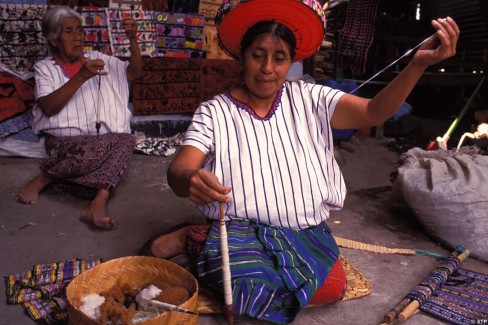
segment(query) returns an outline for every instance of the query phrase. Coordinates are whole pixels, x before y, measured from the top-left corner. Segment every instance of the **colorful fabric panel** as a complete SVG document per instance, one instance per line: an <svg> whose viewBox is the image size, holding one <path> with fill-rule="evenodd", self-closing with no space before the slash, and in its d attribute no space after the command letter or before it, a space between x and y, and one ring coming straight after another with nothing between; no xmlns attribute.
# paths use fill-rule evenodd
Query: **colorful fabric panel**
<svg viewBox="0 0 488 325"><path fill-rule="evenodd" d="M73 278L85 271L101 263L102 259L91 260L87 261L80 259L74 259L66 261L48 264L38 264L34 266L32 270L18 273L5 277L6 282L7 304L21 304L28 315L34 320L43 320L49 323L67 320L67 299L64 292L65 288Z"/></svg>
<svg viewBox="0 0 488 325"><path fill-rule="evenodd" d="M217 35L217 29L215 25L215 18L217 14L218 10L220 6L223 2L223 0L201 0L199 4L199 8L198 13L204 16L205 20L203 32L203 37L204 47L206 54L206 58L211 59L232 59L229 55L222 50L219 45Z"/></svg>
<svg viewBox="0 0 488 325"><path fill-rule="evenodd" d="M110 0L109 3L109 7L112 8L124 9L133 10L137 10L141 9L146 10L154 10L151 8L146 8L142 6L142 1L140 0Z"/></svg>
<svg viewBox="0 0 488 325"><path fill-rule="evenodd" d="M34 80L32 79L25 81L9 73L0 71L0 122L4 121L17 115L22 113L33 106L34 102Z"/></svg>
<svg viewBox="0 0 488 325"><path fill-rule="evenodd" d="M138 26L137 41L141 50L141 55L146 56L152 56L155 51L156 39L154 13L153 11L136 10L118 9L108 9L108 16L110 37L112 48L112 55L119 57L130 57L129 43L124 30L122 27L122 19L126 17L133 17L137 22Z"/></svg>
<svg viewBox="0 0 488 325"><path fill-rule="evenodd" d="M141 115L179 113L193 113L201 102L225 91L238 84L238 77L241 69L239 62L232 60L207 60L199 58L192 58L186 59L166 57L164 58L143 58L143 76L133 82L134 115Z"/></svg>
<svg viewBox="0 0 488 325"><path fill-rule="evenodd" d="M0 44L0 65L11 71L15 71L26 72L31 71L34 63L47 56L48 52L48 48L43 38L41 30L41 21L47 8L45 5L20 4L0 4Z"/></svg>
<svg viewBox="0 0 488 325"><path fill-rule="evenodd" d="M108 29L107 14L105 8L93 7L81 7L81 15L83 18L84 23L85 41L85 48L84 46L85 51L98 51L108 55L111 54L109 33Z"/></svg>
<svg viewBox="0 0 488 325"><path fill-rule="evenodd" d="M421 310L454 324L464 325L477 324L484 324L488 323L488 275L460 268L458 268L445 282L425 303L420 306Z"/></svg>
<svg viewBox="0 0 488 325"><path fill-rule="evenodd" d="M0 139L23 130L31 127L33 118L31 111L29 110L21 114L8 119L4 121L0 122Z"/></svg>
<svg viewBox="0 0 488 325"><path fill-rule="evenodd" d="M180 57L189 58L202 57L204 52L203 43L203 33L204 17L200 15L196 15L176 13L158 13L156 17L156 52L154 56L163 57Z"/></svg>

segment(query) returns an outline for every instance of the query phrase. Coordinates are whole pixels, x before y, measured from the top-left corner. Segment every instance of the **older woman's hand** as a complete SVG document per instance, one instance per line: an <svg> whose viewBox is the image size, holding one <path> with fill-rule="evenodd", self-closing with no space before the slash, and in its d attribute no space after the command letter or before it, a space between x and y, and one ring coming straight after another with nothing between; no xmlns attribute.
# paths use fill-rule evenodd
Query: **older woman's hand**
<svg viewBox="0 0 488 325"><path fill-rule="evenodd" d="M216 175L207 170L203 169L198 169L190 175L189 184L188 196L190 200L196 203L210 203L214 201L225 203L229 203L230 199L227 195L231 190L231 188L223 186L219 181Z"/></svg>
<svg viewBox="0 0 488 325"><path fill-rule="evenodd" d="M85 81L95 76L100 75L106 75L110 72L104 70L105 64L103 60L101 59L95 59L91 60L86 60L86 61L80 69L78 73Z"/></svg>
<svg viewBox="0 0 488 325"><path fill-rule="evenodd" d="M138 27L136 21L131 17L126 17L122 19L122 26L126 33L128 39L130 40L134 40L136 39Z"/></svg>
<svg viewBox="0 0 488 325"><path fill-rule="evenodd" d="M433 36L421 46L412 60L412 63L416 64L425 68L455 55L457 43L459 37L460 31L455 21L452 18L448 17L445 19L432 20L432 25L437 31L434 38Z"/></svg>

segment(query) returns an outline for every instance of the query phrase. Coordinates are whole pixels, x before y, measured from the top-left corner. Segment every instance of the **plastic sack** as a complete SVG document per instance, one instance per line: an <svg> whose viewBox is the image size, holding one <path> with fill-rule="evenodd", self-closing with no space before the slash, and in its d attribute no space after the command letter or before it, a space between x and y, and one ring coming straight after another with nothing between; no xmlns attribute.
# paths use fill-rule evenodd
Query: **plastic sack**
<svg viewBox="0 0 488 325"><path fill-rule="evenodd" d="M430 235L452 250L459 245L469 248L472 256L484 261L488 262L488 156L479 155L475 148L466 147L459 150L447 150L425 151L419 148L413 148L401 156L402 162L394 187L401 194L404 201L412 210L421 224Z"/></svg>

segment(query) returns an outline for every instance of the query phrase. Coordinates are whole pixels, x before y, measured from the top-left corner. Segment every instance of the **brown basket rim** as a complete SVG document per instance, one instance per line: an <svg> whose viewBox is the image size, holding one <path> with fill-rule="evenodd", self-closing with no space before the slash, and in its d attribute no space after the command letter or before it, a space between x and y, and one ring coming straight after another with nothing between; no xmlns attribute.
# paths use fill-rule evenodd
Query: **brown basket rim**
<svg viewBox="0 0 488 325"><path fill-rule="evenodd" d="M94 293L99 293L109 289L121 279L137 286L141 286L153 281L157 278L164 278L164 280L177 285L183 286L189 290L191 294L190 298L179 306L186 309L197 312L197 306L199 287L197 279L186 269L168 260L147 256L127 256L109 260L98 265L83 272L70 281L66 289L66 295L68 302L68 319L69 325L71 319L82 320L76 323L89 324L98 324L95 320L91 319L79 310L81 303L81 297L87 294ZM188 317L189 314L174 312L166 312L154 317L149 321L139 324L164 324L165 319L178 317Z"/></svg>

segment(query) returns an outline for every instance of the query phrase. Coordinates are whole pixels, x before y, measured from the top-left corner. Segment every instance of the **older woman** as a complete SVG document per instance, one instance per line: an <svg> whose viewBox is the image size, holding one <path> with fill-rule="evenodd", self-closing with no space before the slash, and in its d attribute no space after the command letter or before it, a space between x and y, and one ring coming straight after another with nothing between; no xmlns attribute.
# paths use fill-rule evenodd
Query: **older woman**
<svg viewBox="0 0 488 325"><path fill-rule="evenodd" d="M308 304L322 304L339 300L346 286L345 274L338 258L340 252L326 222L331 210L342 208L347 189L335 158L331 129L357 129L377 125L389 118L403 102L427 67L454 54L459 33L456 23L450 18L431 21L437 36L424 44L416 53L406 68L388 85L372 99L365 99L324 86L297 81L291 82L285 80L290 65L311 55L317 50L324 37L324 16L320 14L320 5L314 1L278 0L251 0L238 3L223 18L219 27L219 37L223 48L243 64L243 84L202 104L196 110L181 150L174 159L168 170L168 181L175 193L194 201L211 226L185 226L174 232L157 237L148 243L149 253L162 258L170 258L186 249L185 244L202 244L198 250L196 272L203 282L221 289L222 279L218 218L220 204L225 204L225 218L228 231L230 265L236 313L278 323L290 323L302 307Z"/></svg>
<svg viewBox="0 0 488 325"><path fill-rule="evenodd" d="M51 55L34 65L36 88L36 104L33 110L34 119L33 128L35 132L46 137L46 151L48 156L39 163L42 174L35 177L20 190L18 197L21 202L34 205L39 199L40 192L48 186L54 183L75 194L92 199L91 203L82 213L82 218L100 228L111 229L116 228L116 221L107 215L106 205L111 193L124 177L133 153L134 141L130 133L130 123L131 113L128 108L129 92L128 82L139 77L142 72L142 63L140 51L136 39L137 25L132 18L124 20L124 29L130 41L131 56L128 62L94 51L84 52L84 35L81 16L75 11L66 7L54 7L46 13L42 23L43 33L48 43Z"/></svg>

